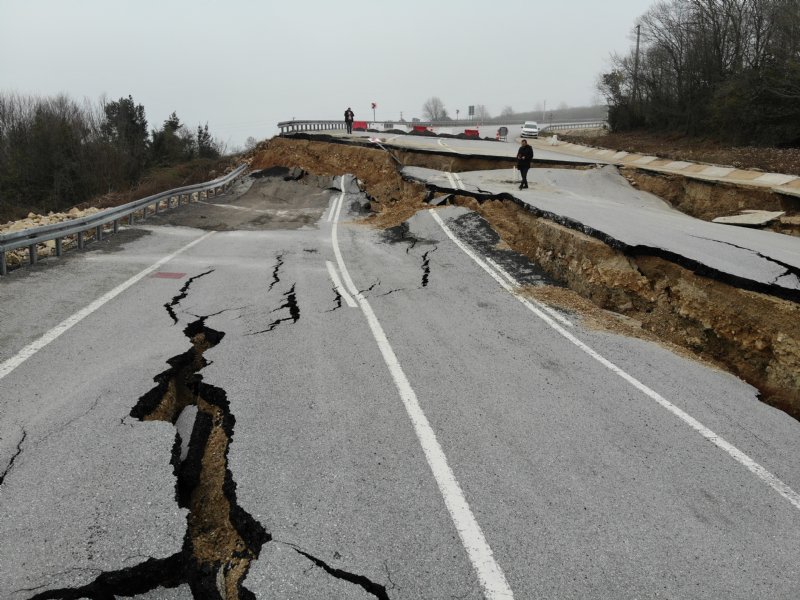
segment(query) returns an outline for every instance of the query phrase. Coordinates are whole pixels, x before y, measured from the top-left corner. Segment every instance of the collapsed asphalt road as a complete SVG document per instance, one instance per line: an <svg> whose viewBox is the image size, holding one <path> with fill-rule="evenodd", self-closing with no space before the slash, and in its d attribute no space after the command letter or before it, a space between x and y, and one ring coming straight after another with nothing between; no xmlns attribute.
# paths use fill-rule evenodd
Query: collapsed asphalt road
<svg viewBox="0 0 800 600"><path fill-rule="evenodd" d="M800 470L796 462L798 422L758 401L756 390L726 373L675 354L657 344L584 327L579 315L539 305L518 294L518 284L551 285L545 272L502 243L477 212L455 207L421 212L392 230L378 230L354 221L368 200L349 177L288 182L276 177L263 179L291 205L293 194L306 204L290 227L264 230L260 203L253 199L248 212L227 207L184 207L121 241L118 251L75 254L57 269L46 266L2 282L3 307L18 326L3 329L3 371L0 413L3 476L0 492L2 543L0 589L9 598L107 598L118 594L144 598L399 598L666 597L793 598L796 590ZM23 360L20 350L108 291L167 255L172 259L87 315ZM181 218L201 220L195 209L227 211L245 219L231 232L223 221L215 233L179 226ZM304 209L325 197L312 223ZM238 207L245 195L231 195L218 203ZM42 304L6 302L23 297L40 298ZM46 294L62 288L67 299Z"/></svg>

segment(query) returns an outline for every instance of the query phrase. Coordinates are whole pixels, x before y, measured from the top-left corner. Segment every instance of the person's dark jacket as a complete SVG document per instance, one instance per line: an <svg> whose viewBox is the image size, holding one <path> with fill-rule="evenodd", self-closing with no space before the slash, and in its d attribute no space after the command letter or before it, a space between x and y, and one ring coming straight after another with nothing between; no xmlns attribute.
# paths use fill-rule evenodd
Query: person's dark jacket
<svg viewBox="0 0 800 600"><path fill-rule="evenodd" d="M354 114L352 110L346 110L344 113L344 118L346 122L352 122L354 119Z"/></svg>
<svg viewBox="0 0 800 600"><path fill-rule="evenodd" d="M530 145L526 145L520 147L517 154L517 167L521 169L523 168L528 169L530 168L533 157L533 149Z"/></svg>

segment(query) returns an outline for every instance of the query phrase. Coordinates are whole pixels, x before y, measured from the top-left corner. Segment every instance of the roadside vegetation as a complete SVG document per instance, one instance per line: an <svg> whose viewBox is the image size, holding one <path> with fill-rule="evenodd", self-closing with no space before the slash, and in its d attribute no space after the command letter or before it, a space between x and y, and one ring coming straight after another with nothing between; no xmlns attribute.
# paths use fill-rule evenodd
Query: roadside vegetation
<svg viewBox="0 0 800 600"><path fill-rule="evenodd" d="M143 105L135 103L131 96L114 101L78 102L64 95L44 97L6 93L0 95L0 223L35 213L58 211L86 203L109 206L149 195L162 190L208 179L210 174L223 168L227 162L223 158L224 146L212 137L206 124L191 131L173 112L158 129L149 130Z"/></svg>
<svg viewBox="0 0 800 600"><path fill-rule="evenodd" d="M612 70L601 75L598 88L608 101L610 126L613 131L671 132L693 137L705 137L729 144L759 146L800 146L800 3L796 0L670 0L655 3L636 23L641 41L626 56L612 56Z"/></svg>

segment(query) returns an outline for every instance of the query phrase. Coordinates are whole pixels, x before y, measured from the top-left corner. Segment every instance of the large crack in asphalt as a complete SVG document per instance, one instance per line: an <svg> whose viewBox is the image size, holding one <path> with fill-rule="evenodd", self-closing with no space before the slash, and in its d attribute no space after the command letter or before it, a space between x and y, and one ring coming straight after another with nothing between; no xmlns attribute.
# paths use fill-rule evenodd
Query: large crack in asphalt
<svg viewBox="0 0 800 600"><path fill-rule="evenodd" d="M792 275L798 280L800 280L800 268L765 255L753 249L717 239L709 238L694 235L690 235L694 238L726 245L752 253L765 260L765 261L773 263L785 269L785 272L773 279L772 284L776 284L779 279Z"/></svg>
<svg viewBox="0 0 800 600"><path fill-rule="evenodd" d="M272 331L279 325L282 323L290 321L294 324L300 319L300 309L297 300L297 296L295 290L296 284L293 284L291 288L284 294L285 302L280 306L271 312L276 312L285 309L289 309L289 316L287 317L277 319L269 324L267 328L262 330L250 333L249 335L256 335Z"/></svg>
<svg viewBox="0 0 800 600"><path fill-rule="evenodd" d="M325 312L333 312L341 308L342 308L342 303L343 299L341 294L338 288L334 286L332 289L335 295L334 301L336 305L331 309Z"/></svg>
<svg viewBox="0 0 800 600"><path fill-rule="evenodd" d="M177 324L179 321L174 309L181 301L187 297L191 285L195 280L214 272L214 268L195 276L189 278L186 282L180 289L178 294L172 298L170 302L163 304L168 314L173 319L173 324Z"/></svg>
<svg viewBox="0 0 800 600"><path fill-rule="evenodd" d="M385 586L375 583L367 577L332 567L322 560L296 547L293 547L296 552L310 561L316 566L322 569L334 578L340 579L361 587L368 593L381 600L390 600Z"/></svg>
<svg viewBox="0 0 800 600"><path fill-rule="evenodd" d="M275 285L280 282L280 275L279 277L280 270L284 263L283 254L276 255L276 263L273 269L272 275L273 279L268 288L268 292L272 290Z"/></svg>
<svg viewBox="0 0 800 600"><path fill-rule="evenodd" d="M206 317L202 317L186 326L183 332L192 344L188 350L169 359L170 368L154 377L156 386L139 398L129 415L142 421L166 421L174 425L186 407L195 406L198 412L192 428L186 460L180 461L181 435L176 431L171 462L176 478L176 499L179 506L188 509L186 533L181 551L164 559L150 558L134 567L102 573L91 583L82 587L52 590L34 596L31 600L87 598L101 600L144 593L160 587L169 588L188 583L194 597L203 600L247 600L255 597L241 585L251 563L259 555L261 547L272 538L258 522L237 503L235 482L227 464L228 449L234 433L235 422L225 390L206 383L199 373L208 363L203 356L204 352L220 343L225 334L205 326Z"/></svg>
<svg viewBox="0 0 800 600"><path fill-rule="evenodd" d="M430 253L435 251L439 247L434 247L434 248L425 252L422 256L422 266L423 274L421 283L421 287L427 287L431 270L430 265L430 259L429 257Z"/></svg>

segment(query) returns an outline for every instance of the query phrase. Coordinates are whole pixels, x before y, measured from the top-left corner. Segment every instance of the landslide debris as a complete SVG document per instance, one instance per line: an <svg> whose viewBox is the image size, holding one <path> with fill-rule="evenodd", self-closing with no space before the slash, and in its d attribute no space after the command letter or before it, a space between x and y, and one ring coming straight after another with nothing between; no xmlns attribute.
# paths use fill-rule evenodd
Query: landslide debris
<svg viewBox="0 0 800 600"><path fill-rule="evenodd" d="M384 150L298 139L276 137L272 139L253 155L250 162L252 168L260 170L283 166L298 167L309 173L333 177L346 173L352 173L363 182L369 194L374 214L371 218L375 226L386 227L400 224L424 206L425 187L420 184L404 182L397 172L396 164L390 155Z"/></svg>
<svg viewBox="0 0 800 600"><path fill-rule="evenodd" d="M695 356L725 367L759 389L764 400L800 419L800 305L794 302L742 289L700 275L660 257L627 255L590 236L535 215L509 200L489 200L480 202L468 196L457 196L454 202L474 210L488 221L508 246L529 258L550 278L565 285L600 308L616 312L628 318L627 324L640 323L641 328L663 341L685 349ZM383 150L303 139L274 138L259 147L252 157L253 167L298 166L309 172L333 176L343 173L352 173L363 181L375 214L364 221L380 228L398 227L418 210L429 208L424 202L427 191L422 184L404 182L396 169L398 161ZM415 165L439 169L441 158L417 155Z"/></svg>

